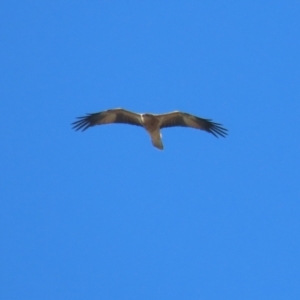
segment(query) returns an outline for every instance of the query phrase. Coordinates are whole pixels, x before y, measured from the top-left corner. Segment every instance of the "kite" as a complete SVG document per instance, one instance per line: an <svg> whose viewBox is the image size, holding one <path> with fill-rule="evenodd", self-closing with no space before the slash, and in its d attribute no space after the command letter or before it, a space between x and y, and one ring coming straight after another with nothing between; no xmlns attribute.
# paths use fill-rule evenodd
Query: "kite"
<svg viewBox="0 0 300 300"><path fill-rule="evenodd" d="M183 127L188 127L203 130L214 135L216 137L226 137L227 131L221 124L213 122L209 119L202 118L186 113L178 111L162 114L151 114L147 113L141 114L136 113L120 108L116 108L96 113L92 113L82 117L77 117L78 120L72 123L74 129L83 131L93 126L116 123L129 124L143 127L150 135L153 146L161 150L163 150L162 136L160 130L163 128L180 126Z"/></svg>

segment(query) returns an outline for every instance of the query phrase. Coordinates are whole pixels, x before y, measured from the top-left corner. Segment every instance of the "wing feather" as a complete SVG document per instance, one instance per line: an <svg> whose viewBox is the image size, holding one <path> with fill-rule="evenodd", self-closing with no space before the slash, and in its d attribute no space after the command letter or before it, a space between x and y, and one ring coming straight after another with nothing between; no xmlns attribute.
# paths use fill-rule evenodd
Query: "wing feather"
<svg viewBox="0 0 300 300"><path fill-rule="evenodd" d="M113 109L96 113L86 114L86 116L78 117L78 120L72 123L73 129L77 130L81 130L83 131L93 126L98 125L117 123L130 124L130 125L143 126L141 122L141 118L140 114L138 114L119 108Z"/></svg>
<svg viewBox="0 0 300 300"><path fill-rule="evenodd" d="M225 137L227 134L227 129L223 128L222 124L216 123L209 119L202 118L186 113L178 111L165 114L157 115L160 121L160 128L173 127L178 126L185 127L189 127L206 131L212 134L216 137L220 136Z"/></svg>

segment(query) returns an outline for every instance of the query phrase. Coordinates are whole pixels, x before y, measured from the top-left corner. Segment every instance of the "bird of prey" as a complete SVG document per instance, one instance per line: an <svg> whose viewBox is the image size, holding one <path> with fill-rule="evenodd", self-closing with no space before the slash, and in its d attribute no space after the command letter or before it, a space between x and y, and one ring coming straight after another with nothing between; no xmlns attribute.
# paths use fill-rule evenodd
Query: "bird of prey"
<svg viewBox="0 0 300 300"><path fill-rule="evenodd" d="M221 124L213 122L209 119L200 118L190 114L178 111L162 114L152 114L148 113L140 114L136 113L120 108L116 108L96 113L86 114L86 116L78 117L78 120L72 123L73 127L76 131L81 129L83 131L90 127L97 125L101 125L115 123L120 123L134 125L143 127L150 135L153 146L161 150L163 150L162 136L160 130L162 128L179 126L184 127L189 127L206 131L212 134L216 137L220 136L225 137L227 134L227 129L223 128Z"/></svg>

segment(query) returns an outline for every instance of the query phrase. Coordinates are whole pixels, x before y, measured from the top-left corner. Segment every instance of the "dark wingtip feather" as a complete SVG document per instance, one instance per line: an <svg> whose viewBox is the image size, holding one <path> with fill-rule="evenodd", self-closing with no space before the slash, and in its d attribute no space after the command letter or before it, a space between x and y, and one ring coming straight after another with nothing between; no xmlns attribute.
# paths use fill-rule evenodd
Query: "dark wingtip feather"
<svg viewBox="0 0 300 300"><path fill-rule="evenodd" d="M222 124L214 122L213 121L212 119L206 119L193 116L196 120L196 123L198 120L198 128L206 131L209 133L213 134L215 137L220 138L218 137L223 137L225 138L228 133L226 128L224 128Z"/></svg>
<svg viewBox="0 0 300 300"><path fill-rule="evenodd" d="M86 116L76 117L77 121L75 121L72 123L71 124L73 129L76 131L80 130L84 131L90 127L94 125L92 121L92 118L93 114L86 114Z"/></svg>
<svg viewBox="0 0 300 300"><path fill-rule="evenodd" d="M207 131L211 133L216 137L218 138L220 136L225 138L228 134L228 129L224 128L222 124L213 122L211 120L207 120L209 124L209 127Z"/></svg>

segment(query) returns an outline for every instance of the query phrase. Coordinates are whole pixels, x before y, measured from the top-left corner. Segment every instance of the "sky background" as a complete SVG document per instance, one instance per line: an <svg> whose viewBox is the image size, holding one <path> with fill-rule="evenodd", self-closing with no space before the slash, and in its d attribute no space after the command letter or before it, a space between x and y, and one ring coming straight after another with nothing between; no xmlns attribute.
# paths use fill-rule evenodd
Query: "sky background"
<svg viewBox="0 0 300 300"><path fill-rule="evenodd" d="M299 118L300 110L300 1L12 1L0 2L0 97L1 101L0 200L0 299L8 300L39 299L209 299L300 299L300 159ZM83 133L73 131L70 124L80 115L120 107L137 112L163 113L179 109L221 123L230 131L226 140L194 129L176 128L163 130L164 152L153 147L146 132L136 126L112 125L91 128Z"/></svg>

